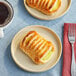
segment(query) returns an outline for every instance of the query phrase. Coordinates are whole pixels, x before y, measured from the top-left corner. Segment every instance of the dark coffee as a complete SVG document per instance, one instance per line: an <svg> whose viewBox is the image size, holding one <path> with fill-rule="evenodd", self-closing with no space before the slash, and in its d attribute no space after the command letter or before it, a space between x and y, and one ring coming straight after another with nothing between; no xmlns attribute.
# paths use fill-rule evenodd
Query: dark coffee
<svg viewBox="0 0 76 76"><path fill-rule="evenodd" d="M9 13L8 9L5 3L0 2L0 24L3 24L8 17Z"/></svg>

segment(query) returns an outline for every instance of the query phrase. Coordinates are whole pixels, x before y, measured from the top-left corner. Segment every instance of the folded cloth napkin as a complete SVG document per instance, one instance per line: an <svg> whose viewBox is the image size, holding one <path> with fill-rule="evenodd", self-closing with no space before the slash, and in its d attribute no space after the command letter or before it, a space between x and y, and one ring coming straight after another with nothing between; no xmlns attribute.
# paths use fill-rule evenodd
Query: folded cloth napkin
<svg viewBox="0 0 76 76"><path fill-rule="evenodd" d="M64 30L63 37L64 35L63 40L63 63L62 76L71 76L71 62L72 52L72 48L70 42L69 44L68 36L68 32L69 24L74 24L75 25L75 29L76 28L76 24L72 23L64 23ZM75 57L76 60L76 42L74 45ZM76 33L76 29L75 30ZM76 35L75 34L75 36L76 36Z"/></svg>

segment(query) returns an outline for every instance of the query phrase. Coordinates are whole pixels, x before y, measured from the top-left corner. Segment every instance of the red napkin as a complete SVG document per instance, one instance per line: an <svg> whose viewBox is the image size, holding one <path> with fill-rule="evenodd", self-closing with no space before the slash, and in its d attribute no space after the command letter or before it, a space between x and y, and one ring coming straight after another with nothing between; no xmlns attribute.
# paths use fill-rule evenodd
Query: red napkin
<svg viewBox="0 0 76 76"><path fill-rule="evenodd" d="M71 76L71 62L72 50L71 45L68 40L68 32L69 24L74 24L75 26L75 33L76 31L76 24L74 23L64 23L64 31L63 36L64 34L63 41L63 63L62 76ZM76 59L76 42L74 45L75 57ZM75 36L76 36L76 35L75 34Z"/></svg>

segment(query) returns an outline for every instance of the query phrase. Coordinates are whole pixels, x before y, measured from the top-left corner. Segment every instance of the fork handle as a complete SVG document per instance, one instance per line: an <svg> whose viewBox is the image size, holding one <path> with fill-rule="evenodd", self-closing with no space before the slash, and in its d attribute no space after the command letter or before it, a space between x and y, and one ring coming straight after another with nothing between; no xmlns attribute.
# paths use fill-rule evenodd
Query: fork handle
<svg viewBox="0 0 76 76"><path fill-rule="evenodd" d="M75 71L74 73L75 69L75 61L74 50L74 44L70 44L72 45L72 58L71 69L71 76L76 76Z"/></svg>

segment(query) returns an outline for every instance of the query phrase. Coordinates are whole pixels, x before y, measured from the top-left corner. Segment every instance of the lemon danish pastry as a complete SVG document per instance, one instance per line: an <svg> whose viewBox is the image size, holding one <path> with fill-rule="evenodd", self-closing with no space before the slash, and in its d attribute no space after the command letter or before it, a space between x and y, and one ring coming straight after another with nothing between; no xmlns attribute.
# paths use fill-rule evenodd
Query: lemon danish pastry
<svg viewBox="0 0 76 76"><path fill-rule="evenodd" d="M45 14L48 15L50 15L54 13L60 8L61 4L61 0L24 0L24 5L26 1L27 5L38 10L39 11L40 11Z"/></svg>
<svg viewBox="0 0 76 76"><path fill-rule="evenodd" d="M20 47L22 51L26 54L37 64L43 64L49 61L51 57L51 55L52 57L55 50L54 49L54 44L53 46L52 42L48 41L41 36L35 31L31 31L27 33L25 37L24 37L20 43Z"/></svg>

